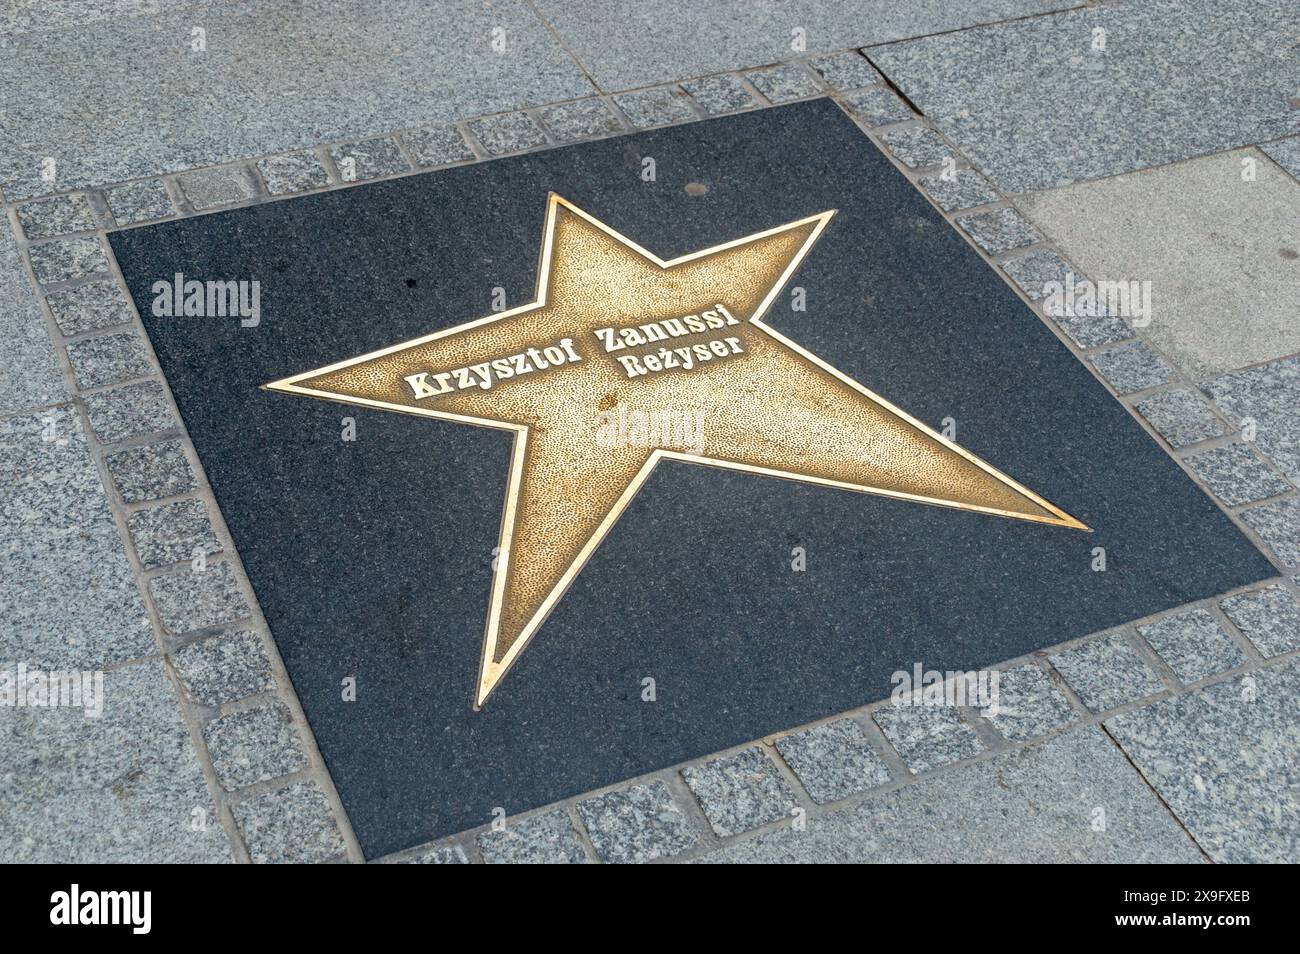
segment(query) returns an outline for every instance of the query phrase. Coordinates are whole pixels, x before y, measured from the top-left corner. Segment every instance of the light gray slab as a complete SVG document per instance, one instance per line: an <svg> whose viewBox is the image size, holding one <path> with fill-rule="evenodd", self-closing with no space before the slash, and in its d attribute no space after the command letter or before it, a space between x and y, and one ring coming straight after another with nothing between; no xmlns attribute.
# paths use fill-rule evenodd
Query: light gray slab
<svg viewBox="0 0 1300 954"><path fill-rule="evenodd" d="M152 661L119 668L103 675L103 712L88 718L83 708L0 709L0 861L34 863L211 863L232 861L230 847L216 813L171 684L160 662Z"/></svg>
<svg viewBox="0 0 1300 954"><path fill-rule="evenodd" d="M1252 148L1027 196L1018 202L1030 217L1092 281L1133 280L1151 282L1151 321L1144 330L1163 352L1195 379L1300 352L1300 321L1296 321L1296 288L1300 286L1300 184ZM1252 167L1254 181L1242 177Z"/></svg>
<svg viewBox="0 0 1300 954"><path fill-rule="evenodd" d="M794 59L809 55L928 34L1079 5L1068 0L908 0L907 4L884 0L698 0L687 8L664 0L632 4L615 3L610 0L538 0L538 8L600 86L610 92ZM803 49L798 47L796 30L802 30Z"/></svg>
<svg viewBox="0 0 1300 954"><path fill-rule="evenodd" d="M1300 117L1287 100L1296 94L1295 47L1281 38L1294 34L1294 0L1151 0L1057 14L913 40L867 50L873 61L924 113L1006 191L1019 192L1121 173L1288 135L1300 128Z"/></svg>
<svg viewBox="0 0 1300 954"><path fill-rule="evenodd" d="M0 414L52 404L67 398L67 393L51 340L8 223L0 222L0 339L4 344L3 358L0 362Z"/></svg>
<svg viewBox="0 0 1300 954"><path fill-rule="evenodd" d="M1148 706L1106 722L1107 727L1176 815L1214 860L1223 863L1300 863L1300 662L1295 660Z"/></svg>
<svg viewBox="0 0 1300 954"><path fill-rule="evenodd" d="M77 25L14 34L0 57L0 90L6 107L0 117L0 183L10 198L292 150L330 140L358 139L395 130L589 95L592 85L523 0L440 0L373 0L364 4L339 4L321 0L251 0L237 4L200 5L153 14L100 20L90 29ZM56 184L41 181L41 162L47 156L57 161ZM192 50L193 29L205 30L206 50Z"/></svg>
<svg viewBox="0 0 1300 954"><path fill-rule="evenodd" d="M157 652L141 596L129 566L125 549L109 511L106 496L75 413L68 407L0 419L0 661L24 661L39 668L97 668Z"/></svg>
<svg viewBox="0 0 1300 954"><path fill-rule="evenodd" d="M705 862L813 863L1094 862L1121 863L1194 862L1204 859L1115 746L1097 728L1089 727L1070 731L1045 742L865 800L854 808L811 819L803 832L788 827L738 843L704 857Z"/></svg>

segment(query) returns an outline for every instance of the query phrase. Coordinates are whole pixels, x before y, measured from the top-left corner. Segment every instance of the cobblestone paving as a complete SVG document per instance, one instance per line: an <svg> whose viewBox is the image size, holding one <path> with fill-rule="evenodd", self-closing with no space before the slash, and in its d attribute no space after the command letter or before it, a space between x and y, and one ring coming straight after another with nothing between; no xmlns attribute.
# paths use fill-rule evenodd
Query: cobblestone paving
<svg viewBox="0 0 1300 954"><path fill-rule="evenodd" d="M8 227L0 230L0 525L0 666L103 671L102 717L69 710L0 708L0 860L320 862L363 858L104 238L108 231L579 141L818 96L832 97L1100 379L1277 568L1275 579L1109 630L1003 663L1001 708L898 709L886 700L514 818L483 808L483 827L382 860L415 863L908 860L1299 861L1300 460L1294 211L1300 204L1294 50L1284 4L1197 0L1154 14L1143 5L971 0L887 15L877 2L800 4L798 17L776 3L696 5L687 24L665 9L590 2L367 4L365 14L334 5L267 0L230 7L202 2L109 16L95 4L23 3L0 23L0 181ZM1087 278L1153 280L1155 316L1053 311L1047 283ZM1139 238L1125 244L1107 224L1130 215ZM268 25L287 15L313 27L293 37ZM1171 101L1169 70L1202 94Z"/></svg>

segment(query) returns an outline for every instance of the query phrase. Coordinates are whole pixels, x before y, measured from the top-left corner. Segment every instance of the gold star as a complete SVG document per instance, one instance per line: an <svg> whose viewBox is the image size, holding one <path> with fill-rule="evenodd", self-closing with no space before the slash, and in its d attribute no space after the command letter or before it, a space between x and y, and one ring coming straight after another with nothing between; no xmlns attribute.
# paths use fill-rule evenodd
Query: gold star
<svg viewBox="0 0 1300 954"><path fill-rule="evenodd" d="M474 707L484 704L660 459L680 460L1083 530L1083 524L762 323L762 317L835 214L829 211L666 262L553 193L549 199L534 302L439 332L267 384L268 389L509 430L516 434Z"/></svg>

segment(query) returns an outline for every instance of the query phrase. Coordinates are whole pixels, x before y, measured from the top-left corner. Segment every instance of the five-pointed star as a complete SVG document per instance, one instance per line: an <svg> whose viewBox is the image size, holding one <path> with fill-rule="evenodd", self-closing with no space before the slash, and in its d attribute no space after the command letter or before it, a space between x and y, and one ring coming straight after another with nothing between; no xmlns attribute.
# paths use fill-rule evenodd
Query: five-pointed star
<svg viewBox="0 0 1300 954"><path fill-rule="evenodd" d="M660 459L681 460L1086 530L1083 524L763 324L760 320L834 215L833 210L666 262L553 193L548 203L535 300L519 307L266 385L270 389L510 430L515 442L474 708L478 708L498 684Z"/></svg>

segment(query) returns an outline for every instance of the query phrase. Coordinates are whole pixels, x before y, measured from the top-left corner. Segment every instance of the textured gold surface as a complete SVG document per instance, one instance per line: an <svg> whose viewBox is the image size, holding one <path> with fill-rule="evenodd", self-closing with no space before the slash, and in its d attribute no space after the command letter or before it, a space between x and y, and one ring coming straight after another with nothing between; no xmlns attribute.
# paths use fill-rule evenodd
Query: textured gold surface
<svg viewBox="0 0 1300 954"><path fill-rule="evenodd" d="M475 706L488 697L658 461L666 457L1081 529L1076 520L762 324L760 319L835 213L828 212L665 263L554 194L549 198L536 299L528 305L267 385L276 390L514 430L516 437ZM406 376L467 367L557 343L568 338L581 359L478 386L418 398ZM739 323L608 353L595 329L633 327L713 310L719 305ZM698 423L695 438L683 444L680 429L645 447L640 439L612 444L601 428L615 414L635 419L638 412ZM631 378L617 357L720 341L728 356Z"/></svg>

